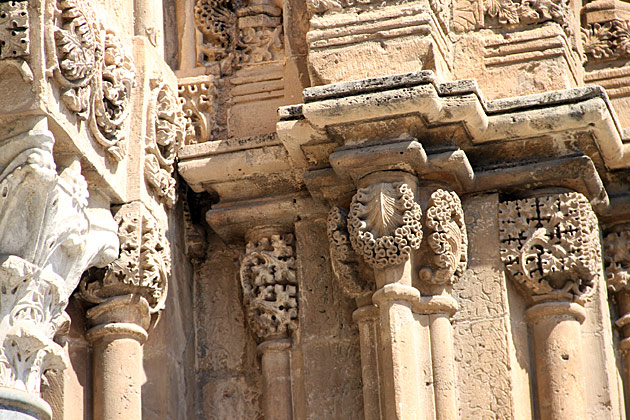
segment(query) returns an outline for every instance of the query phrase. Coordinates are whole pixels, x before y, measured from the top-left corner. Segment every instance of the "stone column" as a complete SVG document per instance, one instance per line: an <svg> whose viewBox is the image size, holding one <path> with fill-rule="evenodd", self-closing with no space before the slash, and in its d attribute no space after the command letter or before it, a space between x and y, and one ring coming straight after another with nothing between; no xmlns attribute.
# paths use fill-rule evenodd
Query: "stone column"
<svg viewBox="0 0 630 420"><path fill-rule="evenodd" d="M431 194L425 217L425 223L427 231L421 268L419 274L422 286L432 297L423 299L422 311L429 315L429 322L436 416L436 420L454 420L458 418L456 383L453 349L453 332L450 318L457 311L457 301L451 296L452 284L466 269L468 240L461 201L455 192L438 189Z"/></svg>
<svg viewBox="0 0 630 420"><path fill-rule="evenodd" d="M162 0L134 0L134 34L140 36L145 36L154 47L156 47L160 55L164 55L163 13L163 7Z"/></svg>
<svg viewBox="0 0 630 420"><path fill-rule="evenodd" d="M604 238L604 262L607 285L610 292L614 293L617 310L619 317L615 323L620 332L621 340L619 347L624 362L624 366L626 393L628 396L630 384L630 266L630 230L628 226L615 227L626 229L608 233Z"/></svg>
<svg viewBox="0 0 630 420"><path fill-rule="evenodd" d="M170 252L168 243L157 221L141 202L133 202L118 208L115 215L121 246L121 256L105 269L92 272L81 281L80 292L82 299L97 305L86 311L90 327L85 336L92 345L93 363L93 394L94 420L142 420L141 387L144 381L142 344L146 341L152 315L157 313L163 308L167 292L168 278L170 274Z"/></svg>
<svg viewBox="0 0 630 420"><path fill-rule="evenodd" d="M563 420L587 418L584 395L584 382L581 352L580 325L585 319L584 302L595 290L594 286L600 277L601 256L598 221L587 199L579 192L547 195L500 203L499 211L500 225L501 256L507 271L520 288L525 292L530 304L526 314L533 334L539 414L542 420Z"/></svg>
<svg viewBox="0 0 630 420"><path fill-rule="evenodd" d="M94 201L89 195L86 181L83 177L78 159L69 155L57 166L53 158L54 139L45 118L41 118L29 131L3 140L0 156L0 356L0 418L15 420L51 420L50 406L40 396L40 384L46 371L65 369L66 362L62 348L54 339L59 330L68 330L69 318L65 311L70 295L76 287L84 270L91 266L107 264L117 256L118 242L115 232L115 223L109 210L109 203Z"/></svg>
<svg viewBox="0 0 630 420"><path fill-rule="evenodd" d="M270 420L291 420L293 416L290 367L290 352L291 344L290 333L297 328L298 316L298 296L295 259L295 242L293 234L282 234L277 228L264 228L251 229L245 237L248 241L245 254L240 263L240 279L243 292L243 297L249 325L256 339L260 343L258 347L262 360L264 411L264 418Z"/></svg>
<svg viewBox="0 0 630 420"><path fill-rule="evenodd" d="M422 237L421 210L414 197L417 182L415 177L403 172L382 172L366 176L359 183L359 187L352 200L348 222L348 229L353 249L373 268L376 288L372 301L379 309L378 333L381 347L380 362L382 393L381 397L383 419L406 419L425 418L427 411L422 405L423 398L420 394L418 369L415 344L416 340L416 322L412 308L420 299L419 291L412 286L412 250L418 249Z"/></svg>

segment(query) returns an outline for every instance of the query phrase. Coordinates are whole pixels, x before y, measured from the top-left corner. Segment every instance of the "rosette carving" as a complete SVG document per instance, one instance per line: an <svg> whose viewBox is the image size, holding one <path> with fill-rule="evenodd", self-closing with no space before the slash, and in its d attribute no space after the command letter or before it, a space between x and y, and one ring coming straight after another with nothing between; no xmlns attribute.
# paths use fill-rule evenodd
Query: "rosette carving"
<svg viewBox="0 0 630 420"><path fill-rule="evenodd" d="M628 286L630 282L630 231L621 231L607 234L604 239L604 262L607 285L609 290L615 292L623 290L629 290Z"/></svg>
<svg viewBox="0 0 630 420"><path fill-rule="evenodd" d="M104 270L93 270L84 276L80 284L80 294L83 299L94 304L99 304L112 297L133 294L139 294L147 300L151 313L156 313L164 307L168 289L168 280L170 276L171 260L169 243L154 217L150 213L141 203L135 202L121 207L116 213L114 217L118 224L118 235L120 242L120 257L107 266Z"/></svg>
<svg viewBox="0 0 630 420"><path fill-rule="evenodd" d="M331 262L333 272L340 286L345 294L354 298L358 297L373 290L374 286L373 270L363 270L360 259L352 247L347 225L348 221L348 213L345 209L335 206L330 210L327 220L327 232L329 241Z"/></svg>
<svg viewBox="0 0 630 420"><path fill-rule="evenodd" d="M425 281L437 284L445 284L451 282L454 276L460 276L466 268L468 242L463 210L460 200L456 193L438 189L431 196L426 213L426 226L430 233L427 238L427 243L433 253L432 261L430 266L424 267L420 270L420 277Z"/></svg>
<svg viewBox="0 0 630 420"><path fill-rule="evenodd" d="M401 183L378 183L365 188L360 188L353 198L350 208L348 228L352 245L356 252L373 268L382 269L390 265L397 265L406 261L409 257L411 249L418 249L422 238L421 218L422 214L420 207L415 201L413 192L407 184Z"/></svg>
<svg viewBox="0 0 630 420"><path fill-rule="evenodd" d="M116 257L118 244L112 224L113 220L107 208L101 211L88 207L87 183L81 175L78 161L58 171L53 160L52 149L54 141L49 131L33 131L3 142L3 154L0 160L0 278L0 386L38 394L43 373L51 369L61 369L65 366L61 347L53 339L60 330L67 329L69 318L64 311L70 295L77 285L82 272L90 266L107 264Z"/></svg>
<svg viewBox="0 0 630 420"><path fill-rule="evenodd" d="M52 54L50 61L56 64L54 68L54 79L61 89L61 98L67 108L76 114L79 120L87 120L90 131L94 139L108 151L113 158L120 161L125 153L124 141L126 135L131 103L131 92L135 82L135 67L131 58L114 32L104 28L88 5L81 0L58 0L53 22L49 27L47 54Z"/></svg>
<svg viewBox="0 0 630 420"><path fill-rule="evenodd" d="M242 259L240 266L240 278L243 291L244 302L247 312L249 325L257 338L262 341L272 338L286 335L297 328L298 308L298 288L297 283L294 244L294 238L292 234L274 235L247 244L245 255Z"/></svg>
<svg viewBox="0 0 630 420"><path fill-rule="evenodd" d="M536 300L584 298L590 294L599 276L601 261L599 230L597 219L587 199L580 193L565 193L500 203L499 210L501 256L507 270L514 280L528 291Z"/></svg>

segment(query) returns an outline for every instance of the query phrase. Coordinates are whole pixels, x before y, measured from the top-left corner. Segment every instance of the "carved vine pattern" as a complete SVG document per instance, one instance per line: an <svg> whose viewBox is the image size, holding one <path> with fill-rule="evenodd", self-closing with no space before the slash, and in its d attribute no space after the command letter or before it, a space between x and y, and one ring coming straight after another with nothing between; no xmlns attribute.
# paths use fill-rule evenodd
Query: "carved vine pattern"
<svg viewBox="0 0 630 420"><path fill-rule="evenodd" d="M298 308L298 287L297 283L294 244L295 240L292 234L274 235L247 244L245 253L240 266L240 277L244 301L247 312L249 325L257 339L263 341L271 338L285 335L297 328Z"/></svg>
<svg viewBox="0 0 630 420"><path fill-rule="evenodd" d="M340 207L335 206L330 210L327 220L327 233L329 241L332 270L341 288L346 295L355 298L363 294L368 293L374 289L374 285L373 270L362 270L360 258L352 247L350 236L348 229L348 211Z"/></svg>
<svg viewBox="0 0 630 420"><path fill-rule="evenodd" d="M439 189L432 194L429 203L426 213L426 226L430 233L427 238L427 243L433 254L431 266L423 267L420 272L420 277L426 281L437 284L444 284L449 283L453 280L453 276L460 276L466 268L468 243L466 227L464 221L464 214L460 200L456 193Z"/></svg>
<svg viewBox="0 0 630 420"><path fill-rule="evenodd" d="M628 290L630 279L630 231L621 231L607 234L604 239L604 262L607 285L609 290L615 292L622 290Z"/></svg>
<svg viewBox="0 0 630 420"><path fill-rule="evenodd" d="M207 81L185 82L180 82L178 90L180 103L186 119L186 127L184 144L192 144L211 140L212 132L215 125L214 113L216 108L217 90L212 80Z"/></svg>
<svg viewBox="0 0 630 420"><path fill-rule="evenodd" d="M409 257L411 249L418 249L422 238L421 218L422 214L420 207L415 201L413 192L407 184L401 183L380 183L364 188L360 188L353 198L350 208L350 213L348 224L351 242L355 250L373 268L382 269L390 265L397 265L406 261Z"/></svg>
<svg viewBox="0 0 630 420"><path fill-rule="evenodd" d="M231 62L234 58L234 53L238 30L237 23L236 11L241 5L239 0L198 0L194 8L196 28L201 32L203 38L202 43L198 45L198 49L202 56L200 62L209 62L226 61Z"/></svg>
<svg viewBox="0 0 630 420"><path fill-rule="evenodd" d="M15 58L29 55L30 51L28 1L7 1L5 2L0 2L0 59Z"/></svg>
<svg viewBox="0 0 630 420"><path fill-rule="evenodd" d="M501 256L507 270L516 282L524 287L536 299L567 299L584 298L590 295L598 278L601 261L598 221L587 199L580 193L562 194L504 202L499 205Z"/></svg>
<svg viewBox="0 0 630 420"><path fill-rule="evenodd" d="M630 57L630 22L616 19L608 22L590 24L582 29L582 37L585 59L596 60L614 59L623 57L626 58Z"/></svg>
<svg viewBox="0 0 630 420"><path fill-rule="evenodd" d="M135 81L135 67L133 61L114 32L104 27L87 4L80 0L58 0L57 5L58 11L53 20L49 42L53 43L49 53L53 55L51 61L56 64L54 68L54 80L62 89L61 99L68 108L75 113L80 120L87 120L90 131L94 139L106 149L114 159L121 160L126 152L124 144L131 107L131 94Z"/></svg>

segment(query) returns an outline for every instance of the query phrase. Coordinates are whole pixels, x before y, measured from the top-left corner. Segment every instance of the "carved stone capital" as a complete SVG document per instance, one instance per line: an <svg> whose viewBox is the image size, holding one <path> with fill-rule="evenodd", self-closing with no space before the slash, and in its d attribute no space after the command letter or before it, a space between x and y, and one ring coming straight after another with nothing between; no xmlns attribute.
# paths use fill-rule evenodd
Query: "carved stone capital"
<svg viewBox="0 0 630 420"><path fill-rule="evenodd" d="M102 304L108 299L114 297L135 294L142 296L148 303L152 314L163 309L166 300L171 264L171 260L169 243L157 221L141 202L134 202L122 206L116 212L114 217L118 224L118 236L120 240L120 257L107 266L105 270L94 270L82 279L80 285L80 293L81 297L91 303Z"/></svg>
<svg viewBox="0 0 630 420"><path fill-rule="evenodd" d="M330 210L327 220L327 232L329 241L331 262L333 272L343 292L349 297L356 298L374 291L375 286L373 270L363 266L363 263L352 247L350 236L348 229L348 211L340 207L336 206Z"/></svg>
<svg viewBox="0 0 630 420"><path fill-rule="evenodd" d="M65 364L61 347L53 339L58 332L68 328L69 319L65 311L69 297L78 284L82 272L90 266L107 264L117 256L118 242L115 233L115 224L108 208L97 208L88 202L88 188L77 161L70 161L67 168L56 168L52 153L54 139L42 120L42 126L4 141L0 165L0 386L38 394L42 377L48 369L63 369Z"/></svg>
<svg viewBox="0 0 630 420"><path fill-rule="evenodd" d="M573 192L504 202L499 204L499 213L501 252L501 257L510 276L531 295L534 301L555 300L582 300L591 294L600 275L601 257L598 220L588 201L582 194Z"/></svg>
<svg viewBox="0 0 630 420"><path fill-rule="evenodd" d="M456 193L439 189L432 193L426 213L426 227L430 234L425 238L432 254L427 265L420 270L420 278L424 281L434 284L446 284L452 282L455 276L461 275L467 266L467 256L468 240L461 201Z"/></svg>
<svg viewBox="0 0 630 420"><path fill-rule="evenodd" d="M408 259L412 249L418 249L422 238L421 218L422 212L419 205L415 202L414 193L408 184L401 182L385 183L374 183L367 187L358 189L352 200L348 222L348 230L353 248L372 267L376 269L383 269L389 266L402 264Z"/></svg>
<svg viewBox="0 0 630 420"><path fill-rule="evenodd" d="M240 265L240 277L246 311L249 324L257 339L261 341L284 336L297 328L298 318L298 285L296 276L295 241L293 234L276 234L253 240L248 243Z"/></svg>

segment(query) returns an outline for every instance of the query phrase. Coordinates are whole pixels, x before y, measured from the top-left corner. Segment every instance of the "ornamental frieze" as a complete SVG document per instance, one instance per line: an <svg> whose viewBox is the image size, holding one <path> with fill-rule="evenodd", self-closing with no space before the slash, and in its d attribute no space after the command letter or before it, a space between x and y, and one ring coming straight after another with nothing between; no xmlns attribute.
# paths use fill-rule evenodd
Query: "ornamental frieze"
<svg viewBox="0 0 630 420"><path fill-rule="evenodd" d="M15 58L29 55L30 51L29 26L28 1L7 1L0 3L0 59Z"/></svg>

